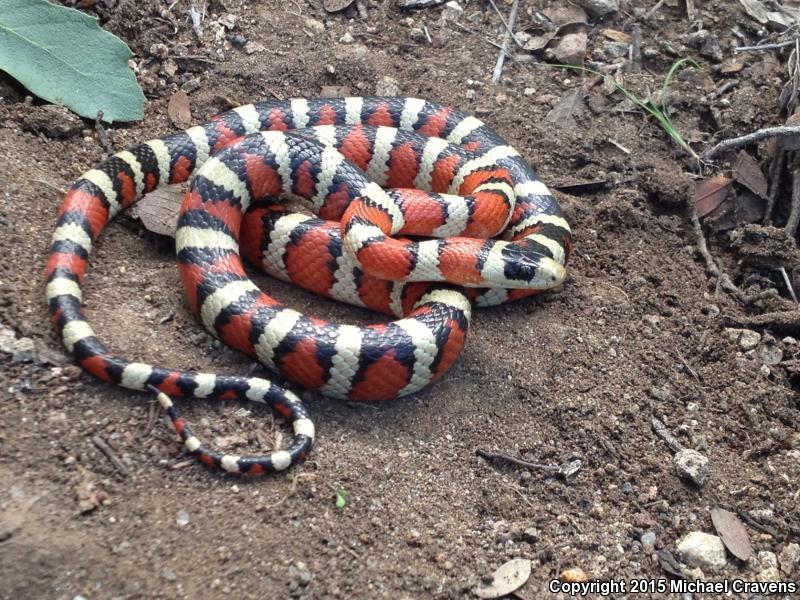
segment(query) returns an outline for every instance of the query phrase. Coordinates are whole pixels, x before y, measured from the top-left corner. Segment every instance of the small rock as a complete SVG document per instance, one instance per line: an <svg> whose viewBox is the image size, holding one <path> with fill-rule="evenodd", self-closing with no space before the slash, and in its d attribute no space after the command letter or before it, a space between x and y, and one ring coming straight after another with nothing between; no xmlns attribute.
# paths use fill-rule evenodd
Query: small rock
<svg viewBox="0 0 800 600"><path fill-rule="evenodd" d="M193 92L199 89L201 85L200 78L192 78L185 82L181 87L182 90L188 94Z"/></svg>
<svg viewBox="0 0 800 600"><path fill-rule="evenodd" d="M778 344L774 342L768 343L764 343L759 350L760 357L763 364L771 366L779 364L783 359L783 351Z"/></svg>
<svg viewBox="0 0 800 600"><path fill-rule="evenodd" d="M383 76L378 81L376 85L376 95L381 96L400 96L400 85L398 80L388 76Z"/></svg>
<svg viewBox="0 0 800 600"><path fill-rule="evenodd" d="M664 402L671 400L672 396L672 392L668 386L660 386L662 387L653 386L650 390L650 395L655 399Z"/></svg>
<svg viewBox="0 0 800 600"><path fill-rule="evenodd" d="M28 337L23 337L16 340L13 345L12 358L12 363L24 363L33 361L35 359L36 351L34 341Z"/></svg>
<svg viewBox="0 0 800 600"><path fill-rule="evenodd" d="M652 531L647 531L641 535L640 540L642 547L645 552L649 554L654 551L654 547L656 540L656 534Z"/></svg>
<svg viewBox="0 0 800 600"><path fill-rule="evenodd" d="M509 561L504 564L495 571L489 581L483 583L473 590L478 597L486 599L497 598L507 595L524 585L529 578L531 573L531 560L518 558Z"/></svg>
<svg viewBox="0 0 800 600"><path fill-rule="evenodd" d="M450 22L457 22L463 14L464 10L455 0L450 0L445 6L437 23L440 27Z"/></svg>
<svg viewBox="0 0 800 600"><path fill-rule="evenodd" d="M169 49L166 44L160 43L155 43L150 46L149 51L150 55L158 59L162 60L166 59L169 55Z"/></svg>
<svg viewBox="0 0 800 600"><path fill-rule="evenodd" d="M317 34L321 34L325 32L326 28L324 23L316 19L310 18L305 19L305 26L312 32Z"/></svg>
<svg viewBox="0 0 800 600"><path fill-rule="evenodd" d="M541 537L540 531L536 527L532 527L525 530L522 534L521 539L526 542L530 543L534 543L538 542Z"/></svg>
<svg viewBox="0 0 800 600"><path fill-rule="evenodd" d="M256 42L248 41L243 48L244 52L249 55L253 54L257 52L262 52L267 49L261 44Z"/></svg>
<svg viewBox="0 0 800 600"><path fill-rule="evenodd" d="M673 461L680 477L691 481L701 488L706 482L709 475L709 462L706 456L692 449L684 449L675 454Z"/></svg>
<svg viewBox="0 0 800 600"><path fill-rule="evenodd" d="M246 45L247 39L243 35L236 33L238 34L232 34L228 35L228 40L233 46L238 47L242 47Z"/></svg>
<svg viewBox="0 0 800 600"><path fill-rule="evenodd" d="M686 36L684 40L686 44L697 49L701 55L715 62L721 62L724 58L724 54L721 47L719 39L716 35L707 30L702 29Z"/></svg>
<svg viewBox="0 0 800 600"><path fill-rule="evenodd" d="M746 329L726 328L723 333L729 340L738 342L739 346L746 351L751 350L757 347L761 340L761 336L758 332Z"/></svg>
<svg viewBox="0 0 800 600"><path fill-rule="evenodd" d="M170 581L176 581L177 577L177 576L174 570L170 569L163 569L161 573L162 576L165 580Z"/></svg>
<svg viewBox="0 0 800 600"><path fill-rule="evenodd" d="M781 570L786 577L792 577L800 565L800 545L796 543L790 543L785 546L781 552L778 558Z"/></svg>
<svg viewBox="0 0 800 600"><path fill-rule="evenodd" d="M610 60L627 56L629 51L629 44L618 42L606 42L604 49L604 55Z"/></svg>
<svg viewBox="0 0 800 600"><path fill-rule="evenodd" d="M16 340L16 335L13 329L0 325L0 352L8 354L13 354Z"/></svg>
<svg viewBox="0 0 800 600"><path fill-rule="evenodd" d="M581 583L588 582L589 578L585 571L580 568L574 567L576 568L570 568L565 570L559 575L559 579L564 582L571 583Z"/></svg>
<svg viewBox="0 0 800 600"><path fill-rule="evenodd" d="M778 559L775 553L767 551L760 551L758 554L758 563L761 569L756 576L756 579L763 582L772 581L777 581L781 580L781 575L778 569Z"/></svg>
<svg viewBox="0 0 800 600"><path fill-rule="evenodd" d="M355 39L349 31L342 35L339 39L340 42L345 44L349 44L354 43Z"/></svg>
<svg viewBox="0 0 800 600"><path fill-rule="evenodd" d="M595 18L600 18L618 11L619 9L619 0L576 0L575 3L584 8L589 15Z"/></svg>
<svg viewBox="0 0 800 600"><path fill-rule="evenodd" d="M53 105L29 107L22 119L25 129L42 134L51 139L64 139L76 136L82 132L84 125L80 118L65 107Z"/></svg>
<svg viewBox="0 0 800 600"><path fill-rule="evenodd" d="M577 31L563 36L554 47L548 49L547 53L552 55L554 59L561 63L575 65L582 65L585 57L588 39L588 34L584 31Z"/></svg>
<svg viewBox="0 0 800 600"><path fill-rule="evenodd" d="M182 509L176 513L176 522L178 526L183 527L190 523L190 515L186 510Z"/></svg>
<svg viewBox="0 0 800 600"><path fill-rule="evenodd" d="M719 537L698 531L694 531L687 534L677 542L677 553L680 559L689 567L699 567L705 570L717 571L723 568L727 563L725 546Z"/></svg>

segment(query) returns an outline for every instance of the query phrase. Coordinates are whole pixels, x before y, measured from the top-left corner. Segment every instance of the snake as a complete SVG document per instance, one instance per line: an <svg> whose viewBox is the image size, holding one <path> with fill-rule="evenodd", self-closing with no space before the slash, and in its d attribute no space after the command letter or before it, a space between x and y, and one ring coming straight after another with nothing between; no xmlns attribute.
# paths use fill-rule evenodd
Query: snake
<svg viewBox="0 0 800 600"><path fill-rule="evenodd" d="M262 378L169 369L116 356L95 334L82 312L82 286L92 246L115 215L158 187L189 181L179 214L174 244L189 307L205 328L226 344L253 357L283 379L322 396L355 401L382 401L414 393L436 381L456 362L465 344L472 308L502 304L561 285L572 246L570 228L556 200L520 154L483 121L449 106L411 97L352 97L263 101L229 110L200 125L117 152L86 172L70 188L60 206L44 275L51 320L80 367L95 377L128 389L153 392L188 452L210 467L245 476L285 470L308 457L316 431L307 406L287 386ZM246 457L217 451L199 440L175 404L174 398L250 401L268 406L292 425L293 438L286 448ZM297 312L260 290L245 271L242 256L272 276L333 299L385 313L395 320L366 327L332 323ZM285 200L293 200L302 210L289 209Z"/></svg>

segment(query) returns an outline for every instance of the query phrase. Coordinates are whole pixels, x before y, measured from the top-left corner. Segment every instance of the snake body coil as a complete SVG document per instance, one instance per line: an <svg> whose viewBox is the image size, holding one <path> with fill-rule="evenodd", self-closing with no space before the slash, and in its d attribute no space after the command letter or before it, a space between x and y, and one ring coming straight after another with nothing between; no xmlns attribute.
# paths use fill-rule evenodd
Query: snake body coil
<svg viewBox="0 0 800 600"><path fill-rule="evenodd" d="M438 379L457 360L465 341L472 305L489 306L509 301L561 284L571 246L569 227L553 197L517 152L482 122L454 109L414 98L349 98L263 102L234 109L205 124L116 153L76 181L61 205L46 272L47 296L54 322L82 367L97 377L131 389L155 391L187 448L205 463L234 473L255 474L285 469L307 455L315 433L304 404L293 393L265 379L170 370L114 356L95 335L81 312L81 286L92 244L115 214L159 186L192 179L181 209L175 242L189 305L205 327L229 345L255 357L288 380L331 397L365 401L390 399L412 393ZM264 403L291 420L295 435L290 447L264 456L243 457L217 453L198 441L169 397L236 399ZM239 250L270 274L320 294L399 317L389 324L360 327L328 323L289 309L259 290L244 271ZM287 196L304 202L318 217L290 212L276 201Z"/></svg>

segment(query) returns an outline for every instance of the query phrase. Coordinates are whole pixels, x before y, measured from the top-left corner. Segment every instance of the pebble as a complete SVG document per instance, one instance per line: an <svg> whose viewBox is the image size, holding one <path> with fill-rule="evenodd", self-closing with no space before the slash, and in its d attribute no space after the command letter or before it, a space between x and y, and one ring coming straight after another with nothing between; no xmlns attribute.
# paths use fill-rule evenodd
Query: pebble
<svg viewBox="0 0 800 600"><path fill-rule="evenodd" d="M454 0L450 0L445 6L437 23L440 27L450 22L454 22L459 20L465 10Z"/></svg>
<svg viewBox="0 0 800 600"><path fill-rule="evenodd" d="M708 30L701 29L684 37L684 40L687 45L697 48L701 55L715 62L720 62L725 58L720 43L719 38Z"/></svg>
<svg viewBox="0 0 800 600"><path fill-rule="evenodd" d="M233 46L238 47L242 47L246 45L247 39L243 35L236 33L238 34L231 34L228 36L228 40Z"/></svg>
<svg viewBox="0 0 800 600"><path fill-rule="evenodd" d="M522 540L529 543L535 543L539 541L541 536L540 532L536 527L532 527L525 530L522 535Z"/></svg>
<svg viewBox="0 0 800 600"><path fill-rule="evenodd" d="M660 386L662 387L653 386L650 390L650 395L657 400L665 402L670 400L672 397L671 389L667 386Z"/></svg>
<svg viewBox="0 0 800 600"><path fill-rule="evenodd" d="M193 92L200 88L201 83L199 78L192 78L185 82L181 87L182 90L188 94Z"/></svg>
<svg viewBox="0 0 800 600"><path fill-rule="evenodd" d="M595 18L600 18L618 11L619 9L619 0L576 0L575 3L585 9L589 15Z"/></svg>
<svg viewBox="0 0 800 600"><path fill-rule="evenodd" d="M305 26L309 29L314 33L320 34L324 33L326 28L324 23L316 19L310 18L305 19Z"/></svg>
<svg viewBox="0 0 800 600"><path fill-rule="evenodd" d="M576 568L570 568L565 570L559 575L559 579L564 582L573 583L581 583L588 582L589 578L585 571L580 568L574 567Z"/></svg>
<svg viewBox="0 0 800 600"><path fill-rule="evenodd" d="M706 456L692 449L685 449L676 453L673 459L675 466L680 477L691 481L698 486L702 487L706 482L709 476L709 462Z"/></svg>
<svg viewBox="0 0 800 600"><path fill-rule="evenodd" d="M256 42L249 41L244 45L243 49L246 54L249 55L253 54L257 52L262 52L266 50L265 46L261 44Z"/></svg>
<svg viewBox="0 0 800 600"><path fill-rule="evenodd" d="M780 553L778 559L781 570L786 577L791 577L800 566L800 545L796 543L791 543L786 545Z"/></svg>
<svg viewBox="0 0 800 600"><path fill-rule="evenodd" d="M617 58L626 57L628 54L629 48L629 44L620 42L608 42L605 44L604 53L608 59L613 60Z"/></svg>
<svg viewBox="0 0 800 600"><path fill-rule="evenodd" d="M355 39L349 31L342 35L339 39L340 42L345 44L349 44L354 43Z"/></svg>
<svg viewBox="0 0 800 600"><path fill-rule="evenodd" d="M176 522L178 526L183 527L190 523L190 515L186 510L182 509L176 513Z"/></svg>
<svg viewBox="0 0 800 600"><path fill-rule="evenodd" d="M13 345L12 358L12 363L24 363L33 361L35 358L36 350L34 342L30 337L23 337L16 340Z"/></svg>
<svg viewBox="0 0 800 600"><path fill-rule="evenodd" d="M687 534L677 542L677 553L680 559L689 567L699 567L706 570L717 571L723 568L727 563L725 546L719 537L698 531L694 531Z"/></svg>
<svg viewBox="0 0 800 600"><path fill-rule="evenodd" d="M161 574L164 579L168 581L176 581L177 577L177 576L174 570L168 569L164 569Z"/></svg>
<svg viewBox="0 0 800 600"><path fill-rule="evenodd" d="M398 80L388 76L382 76L376 84L375 92L377 96L400 96L400 84Z"/></svg>
<svg viewBox="0 0 800 600"><path fill-rule="evenodd" d="M42 134L51 139L64 139L79 135L84 127L83 121L76 115L64 107L53 105L44 105L35 107L29 107L22 118L25 129Z"/></svg>
<svg viewBox="0 0 800 600"><path fill-rule="evenodd" d="M760 357L763 364L773 366L779 364L783 359L783 351L777 343L774 340L770 342L764 343L759 350Z"/></svg>
<svg viewBox="0 0 800 600"><path fill-rule="evenodd" d="M567 34L562 37L555 47L549 48L547 52L552 54L553 58L561 63L575 65L582 65L585 57L588 39L587 33L583 31Z"/></svg>
<svg viewBox="0 0 800 600"><path fill-rule="evenodd" d="M0 352L11 354L13 353L16 340L16 335L13 329L0 325Z"/></svg>
<svg viewBox="0 0 800 600"><path fill-rule="evenodd" d="M656 540L656 534L651 531L647 531L641 535L640 540L643 550L648 554L653 552Z"/></svg>
<svg viewBox="0 0 800 600"><path fill-rule="evenodd" d="M741 349L746 351L754 349L757 347L761 340L761 336L758 332L746 329L727 328L724 330L724 334L730 341L737 341Z"/></svg>
<svg viewBox="0 0 800 600"><path fill-rule="evenodd" d="M761 568L756 577L757 580L765 582L770 581L778 581L782 579L778 567L778 559L774 552L766 551L760 551L758 554L758 563Z"/></svg>

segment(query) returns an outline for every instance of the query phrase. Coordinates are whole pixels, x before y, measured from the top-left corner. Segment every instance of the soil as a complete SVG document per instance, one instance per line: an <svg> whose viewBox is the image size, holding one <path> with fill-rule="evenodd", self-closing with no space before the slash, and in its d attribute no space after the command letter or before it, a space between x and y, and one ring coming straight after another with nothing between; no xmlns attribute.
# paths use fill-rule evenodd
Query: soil
<svg viewBox="0 0 800 600"><path fill-rule="evenodd" d="M798 541L800 460L796 366L800 347L789 331L756 326L761 340L725 329L734 322L791 306L778 272L758 271L775 282L783 295L748 307L718 288L698 253L688 213L699 168L652 120L634 108L618 110L623 99L589 76L546 67L541 54L514 49L498 86L490 81L498 50L476 35L437 24L442 7L405 12L389 1L365 2L367 15L328 13L316 2L214 0L208 4L202 44L192 31L188 2L90 0L79 5L131 46L147 98L144 121L108 128L114 150L175 130L166 112L169 98L179 87L188 90L195 124L230 106L271 97L317 96L326 91L369 96L395 79L400 93L459 106L489 123L534 164L543 180L553 186L589 181L607 182L584 191L556 194L573 226L576 248L563 291L476 313L464 355L441 382L410 398L374 406L311 399L319 434L310 460L284 475L245 481L207 471L187 458L150 398L94 381L71 364L49 322L41 276L62 190L105 155L92 122L67 119L52 131L30 116L42 107L10 79L0 85L0 250L0 323L17 337L18 352L0 355L4 405L0 423L0 598L472 598L475 586L512 557L531 559L532 574L516 598L553 598L547 583L570 567L600 579L666 578L660 561L688 531L714 532L709 512L716 506L748 515L747 531L757 556L714 571L681 567L690 577L799 579L789 544ZM785 77L786 55L778 51L734 54L734 47L756 43L767 33L732 1L699 2L694 24L668 2L649 16L632 1L602 20L590 18L587 56L607 64L605 29L642 32L642 71L621 70L624 86L643 97L659 89L677 51L701 63L681 70L671 85L672 121L699 154L721 139L782 122L778 100ZM86 312L97 332L121 355L167 366L240 374L255 369L249 360L203 334L185 306L170 241L147 232L128 214L109 227L97 246L85 289ZM284 425L253 406L183 401L181 405L201 434L224 447L242 449L278 445L289 437ZM376 317L257 276L260 285L297 308L327 318L365 324ZM680 442L709 456L710 480L701 488L678 477L670 447L653 431L652 418L659 418ZM459 21L492 40L502 40L503 26L490 4L472 1ZM710 248L738 285L757 287L722 233L711 237ZM475 456L478 449L504 453L536 463L559 465L578 459L582 468L570 477ZM516 29L536 33L537 11L563 8L567 2L522 1ZM547 119L564 98L582 88L588 97L564 117ZM700 25L714 37L722 54L689 43ZM102 438L124 464L120 471L92 441ZM240 49L227 39L236 34L251 44ZM749 150L764 159L764 145ZM780 573L769 565L780 554ZM708 166L703 176L725 172Z"/></svg>

